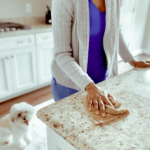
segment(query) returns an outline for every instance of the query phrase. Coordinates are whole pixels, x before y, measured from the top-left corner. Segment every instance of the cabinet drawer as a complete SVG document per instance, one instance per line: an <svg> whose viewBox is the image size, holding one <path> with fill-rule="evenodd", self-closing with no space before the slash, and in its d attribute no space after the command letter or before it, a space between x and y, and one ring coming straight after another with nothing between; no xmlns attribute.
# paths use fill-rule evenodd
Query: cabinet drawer
<svg viewBox="0 0 150 150"><path fill-rule="evenodd" d="M15 49L25 47L31 46L35 45L34 36L35 35L26 35L24 36L11 37L5 38L1 38L0 41L0 51L12 50Z"/></svg>
<svg viewBox="0 0 150 150"><path fill-rule="evenodd" d="M42 33L36 34L36 44L38 45L47 43L48 44L53 44L53 32L49 32L47 33Z"/></svg>

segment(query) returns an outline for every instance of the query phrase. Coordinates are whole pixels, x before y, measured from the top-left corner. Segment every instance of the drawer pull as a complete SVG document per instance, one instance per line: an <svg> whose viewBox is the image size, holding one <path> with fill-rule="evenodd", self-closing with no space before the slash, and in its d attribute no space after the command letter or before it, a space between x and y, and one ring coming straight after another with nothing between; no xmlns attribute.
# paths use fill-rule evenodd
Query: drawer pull
<svg viewBox="0 0 150 150"><path fill-rule="evenodd" d="M24 41L17 41L18 44L24 43Z"/></svg>
<svg viewBox="0 0 150 150"><path fill-rule="evenodd" d="M7 57L5 57L5 59L10 59Z"/></svg>
<svg viewBox="0 0 150 150"><path fill-rule="evenodd" d="M43 37L44 41L45 40L49 39L49 37Z"/></svg>
<svg viewBox="0 0 150 150"><path fill-rule="evenodd" d="M14 58L14 55L10 56L13 58Z"/></svg>

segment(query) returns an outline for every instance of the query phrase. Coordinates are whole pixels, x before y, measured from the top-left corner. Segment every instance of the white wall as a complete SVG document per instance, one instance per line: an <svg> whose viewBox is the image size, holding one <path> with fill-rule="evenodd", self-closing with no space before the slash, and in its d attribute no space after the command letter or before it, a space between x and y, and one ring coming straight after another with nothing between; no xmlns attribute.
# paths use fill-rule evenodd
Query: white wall
<svg viewBox="0 0 150 150"><path fill-rule="evenodd" d="M51 0L0 0L0 19L12 18L16 18L33 17L44 17L45 15L46 6L47 4L50 8L51 6ZM32 13L26 13L26 3L31 3L32 5Z"/></svg>
<svg viewBox="0 0 150 150"><path fill-rule="evenodd" d="M125 0L123 4L124 4L122 8L120 19L120 22L122 26L122 30L126 44L128 45L129 49L134 56L138 55L142 53L143 53L143 42L147 41L145 40L145 36L147 40L149 35L150 37L150 23L148 26L147 24L147 20L150 20L150 13L148 16L149 10L149 8L150 0L143 0L145 1L137 0L132 0L132 3L131 0ZM147 27L145 30L145 26L147 25ZM119 59L120 61L120 56ZM146 33L146 37L145 35Z"/></svg>
<svg viewBox="0 0 150 150"><path fill-rule="evenodd" d="M132 50L137 51L140 49L142 50L143 41L145 30L146 23L147 21L147 17L149 4L149 0L144 0L144 3L142 0L138 0L136 5L135 10L136 11L134 24L133 28L133 32L131 40L132 43L131 46L132 44L131 48ZM147 30L146 32L148 32Z"/></svg>
<svg viewBox="0 0 150 150"><path fill-rule="evenodd" d="M142 45L143 49L147 49L149 52L150 54L150 1L149 3L149 8L147 16L147 20L145 28L145 32L143 40L143 47Z"/></svg>

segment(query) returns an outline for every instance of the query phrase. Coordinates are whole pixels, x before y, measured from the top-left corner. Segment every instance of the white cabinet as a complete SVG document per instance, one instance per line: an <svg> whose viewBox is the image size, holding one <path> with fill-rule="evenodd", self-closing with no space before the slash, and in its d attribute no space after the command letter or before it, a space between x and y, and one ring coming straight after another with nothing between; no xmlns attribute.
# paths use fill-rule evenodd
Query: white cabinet
<svg viewBox="0 0 150 150"><path fill-rule="evenodd" d="M39 84L49 83L50 84L52 78L51 65L53 58L54 55L53 50L54 46L53 39L53 33L51 32L47 32L49 33L40 33L36 34L36 38L37 52L38 71L38 80Z"/></svg>
<svg viewBox="0 0 150 150"><path fill-rule="evenodd" d="M50 32L46 33L40 33L36 34L36 45L47 44L52 44L53 46L53 32Z"/></svg>
<svg viewBox="0 0 150 150"><path fill-rule="evenodd" d="M28 48L24 48L10 51L2 52L0 52L0 99L7 96L23 91L27 90L30 88L37 86L37 77L36 60L35 58L36 56L34 47L26 47ZM0 101L1 103L1 99Z"/></svg>
<svg viewBox="0 0 150 150"><path fill-rule="evenodd" d="M44 44L46 45L41 45L37 46L37 54L38 70L38 80L39 84L47 83L48 81L50 84L52 77L51 69L51 65L53 58L53 45L51 44Z"/></svg>
<svg viewBox="0 0 150 150"><path fill-rule="evenodd" d="M0 40L0 102L2 102L6 100L25 93L29 92L31 88L36 87L37 87L38 83L37 82L37 71L36 58L35 43L35 39L34 35L25 35L23 36L10 37L2 38Z"/></svg>
<svg viewBox="0 0 150 150"><path fill-rule="evenodd" d="M14 89L15 93L37 86L37 76L36 61L35 56L36 58L35 49L34 47L26 47L28 48L16 49L18 50L13 50L9 52L10 54L11 67L12 71Z"/></svg>
<svg viewBox="0 0 150 150"><path fill-rule="evenodd" d="M25 35L21 36L11 37L1 38L0 41L0 51L4 51L9 50L21 48L33 46L35 45L34 36L35 35Z"/></svg>
<svg viewBox="0 0 150 150"><path fill-rule="evenodd" d="M47 138L48 150L78 150L73 146L69 143L69 142L65 140L53 130L47 126Z"/></svg>
<svg viewBox="0 0 150 150"><path fill-rule="evenodd" d="M51 84L52 75L51 70L51 65L53 58L53 33L51 32L44 32L46 33L41 33L30 35L17 36L13 37L0 38L0 102L7 100L12 98L32 91L43 87Z"/></svg>
<svg viewBox="0 0 150 150"><path fill-rule="evenodd" d="M10 95L13 94L13 87L12 80L11 71L9 57L9 53L7 52L0 52L0 99L2 98ZM1 103L1 99L0 101Z"/></svg>

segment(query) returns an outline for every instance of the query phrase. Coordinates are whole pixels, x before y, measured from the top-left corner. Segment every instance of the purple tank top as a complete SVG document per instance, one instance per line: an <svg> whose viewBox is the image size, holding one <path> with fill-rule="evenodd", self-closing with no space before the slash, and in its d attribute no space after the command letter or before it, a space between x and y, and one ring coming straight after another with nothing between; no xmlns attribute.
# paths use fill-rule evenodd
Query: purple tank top
<svg viewBox="0 0 150 150"><path fill-rule="evenodd" d="M91 78L94 82L95 83L101 82L107 78L107 71L106 56L104 50L103 44L103 40L105 28L105 22L106 10L104 13L100 12L100 11L93 2L92 0L87 0L89 1L89 5L90 29L89 44L88 61L87 69L87 73Z"/></svg>
<svg viewBox="0 0 150 150"><path fill-rule="evenodd" d="M89 46L88 58L87 73L91 78L94 82L95 83L101 82L107 78L107 72L106 57L103 46L103 39L105 28L105 18L106 12L102 13L100 11L95 5L92 1L93 0L87 0L89 1L89 5L90 29ZM52 78L56 81L54 77Z"/></svg>

